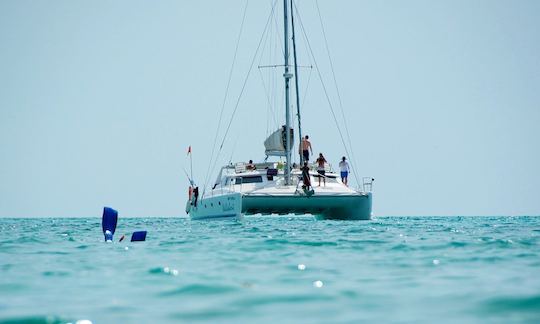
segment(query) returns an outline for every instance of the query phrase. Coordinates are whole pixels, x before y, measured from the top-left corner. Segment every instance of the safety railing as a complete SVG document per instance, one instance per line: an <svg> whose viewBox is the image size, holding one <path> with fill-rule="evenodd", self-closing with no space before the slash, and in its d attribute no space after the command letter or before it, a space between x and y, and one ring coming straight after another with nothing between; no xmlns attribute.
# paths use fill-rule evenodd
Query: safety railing
<svg viewBox="0 0 540 324"><path fill-rule="evenodd" d="M228 187L229 191L236 191L235 189L235 185L240 185L240 189L239 191L241 192L243 188L243 181L242 177L235 177L237 178L232 177L227 180L228 182Z"/></svg>
<svg viewBox="0 0 540 324"><path fill-rule="evenodd" d="M370 177L363 177L362 180L362 184L363 192L371 192L373 187L373 183L375 179Z"/></svg>

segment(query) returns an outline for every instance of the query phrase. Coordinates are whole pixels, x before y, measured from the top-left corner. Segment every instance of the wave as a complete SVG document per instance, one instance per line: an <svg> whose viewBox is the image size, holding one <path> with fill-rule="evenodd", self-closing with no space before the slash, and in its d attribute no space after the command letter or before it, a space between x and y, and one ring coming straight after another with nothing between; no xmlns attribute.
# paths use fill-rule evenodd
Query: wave
<svg viewBox="0 0 540 324"><path fill-rule="evenodd" d="M0 319L0 324L62 324L70 322L76 322L76 320L71 320L64 318L56 316L34 315L36 316L29 316L15 317Z"/></svg>
<svg viewBox="0 0 540 324"><path fill-rule="evenodd" d="M189 284L191 285L184 286L173 290L169 290L164 292L159 293L158 295L164 297L182 295L208 295L221 294L233 292L239 290L239 287L222 285L197 284Z"/></svg>
<svg viewBox="0 0 540 324"><path fill-rule="evenodd" d="M487 300L484 304L484 310L491 313L520 313L524 315L524 313L532 313L540 321L540 295L534 295L532 296L521 297L519 296L512 296L498 297Z"/></svg>

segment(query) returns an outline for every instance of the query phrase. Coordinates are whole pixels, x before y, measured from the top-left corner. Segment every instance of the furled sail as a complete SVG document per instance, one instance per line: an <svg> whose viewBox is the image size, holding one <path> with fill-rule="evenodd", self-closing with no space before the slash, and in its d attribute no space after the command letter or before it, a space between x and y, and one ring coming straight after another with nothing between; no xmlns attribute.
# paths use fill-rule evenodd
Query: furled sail
<svg viewBox="0 0 540 324"><path fill-rule="evenodd" d="M265 147L265 154L268 156L286 156L286 130L285 132L286 127L282 125L282 127L274 132L266 139L264 143ZM294 142L294 130L290 127L290 137L289 141L291 150L292 150Z"/></svg>

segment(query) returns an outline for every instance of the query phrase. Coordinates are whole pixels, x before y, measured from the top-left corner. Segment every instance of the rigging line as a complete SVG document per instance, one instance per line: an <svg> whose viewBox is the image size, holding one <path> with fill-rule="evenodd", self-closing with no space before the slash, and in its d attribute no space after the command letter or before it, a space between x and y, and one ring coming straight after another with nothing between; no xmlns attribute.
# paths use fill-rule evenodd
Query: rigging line
<svg viewBox="0 0 540 324"><path fill-rule="evenodd" d="M308 90L313 69L310 69L310 74L309 72L308 78L306 84L306 86L304 90L304 95L302 101L302 107L305 103L306 99Z"/></svg>
<svg viewBox="0 0 540 324"><path fill-rule="evenodd" d="M264 76L263 76L261 71L259 69L259 74L261 78L264 90L265 90L265 94L267 101L269 109L272 113L274 113L271 102L269 94L269 92L267 89L266 85L264 81ZM275 116L272 116L275 123L277 123L276 119L275 121Z"/></svg>
<svg viewBox="0 0 540 324"><path fill-rule="evenodd" d="M304 33L308 48L313 59L314 65L319 77L326 98L331 111L332 116L336 125L338 131L343 145L347 155L351 156L350 155L341 130L337 119L327 90L325 85L319 68L316 60L311 46L304 27L302 22L301 17L295 5L295 7L297 16L303 33ZM355 176L356 178L356 173Z"/></svg>
<svg viewBox="0 0 540 324"><path fill-rule="evenodd" d="M265 35L264 40L258 62L258 67L260 67L264 58L266 59L264 52L267 47L271 49L272 43L272 24L270 24L268 30ZM267 107L266 112L267 110L266 123L266 135L268 132L270 121L269 117L271 108L271 105L269 99L268 89L267 89L263 74L260 68L258 68L260 78L261 76L261 81L264 91L265 96L267 100Z"/></svg>
<svg viewBox="0 0 540 324"><path fill-rule="evenodd" d="M275 88L275 71L268 70L267 74L268 82L269 106L272 109L268 110L268 114L272 116L273 123L272 125L270 119L268 115L267 121L267 131L265 135L268 137L270 133L270 123L274 129L277 124L276 114L273 108L278 106L274 104ZM277 25L274 29L274 24L270 23L271 43L267 55L268 62L273 62L275 54L278 50L279 42L276 41L280 33L278 32ZM273 16L275 22L275 12ZM260 70L262 75L261 68Z"/></svg>
<svg viewBox="0 0 540 324"><path fill-rule="evenodd" d="M266 127L265 136L268 136L271 122L270 117L271 113L270 108L271 110L271 105L269 97L269 91L266 87L266 82L264 81L265 77L262 72L260 68L259 70L259 74L261 78L266 97L268 102L267 109L265 110L266 114ZM268 51L266 59L270 58L272 47L273 49L273 24L270 24L267 32L268 44ZM268 75L268 85L270 85L270 75ZM265 50L261 51L261 58L264 56L262 52ZM261 64L259 61L259 65Z"/></svg>
<svg viewBox="0 0 540 324"><path fill-rule="evenodd" d="M331 57L327 39L320 9L318 2L318 0L315 1L317 10L325 44L327 55L329 60L333 78L336 91L343 121L345 128L347 136L349 147L351 151L351 156L353 161L353 165L356 165L356 160L349 131L346 117L345 116L340 93L337 81L333 64L333 61ZM353 169L357 183L360 185L359 181L358 183L357 173L353 166L350 168Z"/></svg>
<svg viewBox="0 0 540 324"><path fill-rule="evenodd" d="M271 112L275 123L277 123L273 114L273 108L270 100L269 91L266 85L266 83L264 79L264 76L260 68L261 67L261 63L263 59L264 50L267 48L267 44L269 49L271 49L272 43L272 24L269 24L269 28L265 35L263 44L262 45L261 53L259 57L259 73L267 101L269 114L271 114ZM269 118L267 118L267 130L266 134L268 134L268 130Z"/></svg>
<svg viewBox="0 0 540 324"><path fill-rule="evenodd" d="M281 33L277 32L279 29L279 25L276 16L274 11L272 16L274 24L275 24L276 35L278 39L278 42L277 42L280 49L281 55L282 58L285 54L285 51L283 45L284 42L282 41L281 37ZM275 2L274 5L275 7Z"/></svg>
<svg viewBox="0 0 540 324"><path fill-rule="evenodd" d="M268 102L267 101L266 118L266 129L265 136L268 136L269 132L270 118L271 110L270 112L271 106L271 104L269 94L264 81L264 77L260 69L259 71L259 75L260 75L266 97Z"/></svg>
<svg viewBox="0 0 540 324"><path fill-rule="evenodd" d="M280 38L281 34L277 22L276 15L274 12L274 23L273 27L274 35L273 42L274 40L274 45L273 49L269 53L269 62L276 62L279 60L276 58L282 58L282 47L283 45ZM280 89L278 85L279 74L274 70L268 70L269 81L271 82L271 89L272 107L280 107L280 102L278 98L278 88ZM277 129L280 125L277 112L274 109L272 118L274 119L273 129Z"/></svg>
<svg viewBox="0 0 540 324"><path fill-rule="evenodd" d="M233 120L240 102L240 100L242 96L244 91L252 69L253 69L254 63L261 45L263 38L261 37L252 60L242 87L239 95L236 102L235 107L232 114L222 141L220 145L220 150L221 150L223 146L231 126ZM266 32L268 25L271 16L270 15L268 19L263 32L263 36ZM272 14L274 9L275 8L272 8Z"/></svg>
<svg viewBox="0 0 540 324"><path fill-rule="evenodd" d="M244 91L252 69L262 42L264 35L265 34L272 16L274 12L275 4L278 2L275 0L273 5L272 10L266 22L265 27L262 34L260 39L256 50L254 54L251 62L250 67L245 78L241 91L238 97L232 114L225 132L217 154L216 155L212 168L214 169L218 159L218 157L222 150L224 143L229 132L230 128Z"/></svg>
<svg viewBox="0 0 540 324"><path fill-rule="evenodd" d="M295 92L298 124L299 146L303 145L302 144L302 139L301 116L300 100L299 93L299 79L297 59L296 43L296 39L294 19L293 0L291 0L291 15L290 13L291 20L292 34L293 52L294 64L295 82ZM303 163L303 155L299 155L301 166ZM303 152L298 152L301 153Z"/></svg>
<svg viewBox="0 0 540 324"><path fill-rule="evenodd" d="M304 94L301 103L303 105L305 105L306 100L312 74L313 70L313 65L310 60L309 66L310 70L306 84L303 94ZM307 48L305 44L307 41L305 35L306 34L301 34L304 40L303 47L304 45L305 52L307 52ZM297 5L295 2L294 6L297 13L298 15L298 7L300 4ZM308 54L307 58L310 59L309 55Z"/></svg>
<svg viewBox="0 0 540 324"><path fill-rule="evenodd" d="M259 70L260 69L265 68L270 68L283 67L286 65L282 64L274 64L272 65L258 65ZM311 69L314 67L311 65L299 65L296 67L301 68L307 68ZM294 67L294 65L290 65L290 63L288 66L289 68Z"/></svg>
<svg viewBox="0 0 540 324"><path fill-rule="evenodd" d="M242 33L249 1L250 0L246 0L243 13L242 21L240 27L239 33L237 39L233 59L229 73L227 84L225 92L219 117L218 124L215 135L211 153L211 157L208 164L207 172L205 178L204 186L206 187L208 181L211 168L211 164L214 157L215 150L219 133L221 127L221 123L226 103L231 82L238 51L240 41Z"/></svg>
<svg viewBox="0 0 540 324"><path fill-rule="evenodd" d="M239 141L240 133L238 133L234 142L233 147L231 151L231 154L229 158L229 164L233 163L232 162L232 159L236 149L238 141Z"/></svg>
<svg viewBox="0 0 540 324"><path fill-rule="evenodd" d="M276 18L277 14L274 14L274 26L276 33L276 40L274 50L272 53L272 61L279 62L284 56L284 49L283 47L284 43L282 40L282 33L280 32L282 27L278 22L278 19ZM281 91L281 83L282 79L278 73L272 73L273 89L272 95L274 100L272 105L275 107L280 107L284 101L284 91ZM281 122L274 124L275 128L281 127ZM274 115L277 117L277 114Z"/></svg>
<svg viewBox="0 0 540 324"><path fill-rule="evenodd" d="M259 65L257 66L260 66L264 55L263 56L264 51L266 48L268 41L270 37L271 32L271 28L264 34L263 35L264 40L263 42L261 50L261 53L259 57Z"/></svg>

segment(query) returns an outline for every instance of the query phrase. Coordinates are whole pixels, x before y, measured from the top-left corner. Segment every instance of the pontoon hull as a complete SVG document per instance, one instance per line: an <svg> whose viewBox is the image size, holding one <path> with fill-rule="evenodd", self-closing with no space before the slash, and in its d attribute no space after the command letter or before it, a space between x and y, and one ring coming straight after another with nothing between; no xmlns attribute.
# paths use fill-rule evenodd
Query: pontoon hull
<svg viewBox="0 0 540 324"><path fill-rule="evenodd" d="M190 202L186 205L186 210L189 214L191 219L196 220L227 218L236 218L241 217L242 198L240 193L233 193L223 194L204 198L197 202L197 206Z"/></svg>
<svg viewBox="0 0 540 324"><path fill-rule="evenodd" d="M242 213L247 215L254 214L311 214L320 219L353 220L367 220L371 219L372 205L372 193L364 193L366 194L344 195L324 195L302 196L298 195L294 196L286 195L281 196L277 195L244 195L242 198Z"/></svg>
<svg viewBox="0 0 540 324"><path fill-rule="evenodd" d="M272 195L250 194L244 195L236 192L207 197L198 202L196 207L188 202L186 209L192 220L231 218L237 218L243 215L264 214L262 215L275 214L295 214L299 215L310 214L314 215L317 219L354 220L367 220L371 219L372 206L372 194L368 193L344 195L316 195L311 196L297 195Z"/></svg>

